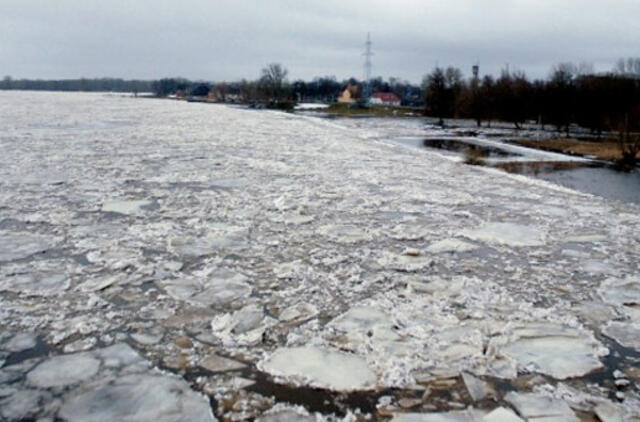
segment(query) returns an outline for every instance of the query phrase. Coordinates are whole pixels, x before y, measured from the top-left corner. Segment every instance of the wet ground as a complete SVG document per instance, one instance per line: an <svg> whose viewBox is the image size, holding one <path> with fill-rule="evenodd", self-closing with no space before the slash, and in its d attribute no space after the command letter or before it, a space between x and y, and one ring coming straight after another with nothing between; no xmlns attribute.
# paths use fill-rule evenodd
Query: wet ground
<svg viewBox="0 0 640 422"><path fill-rule="evenodd" d="M112 97L96 94L0 93L0 322L0 421L77 421L346 420L505 421L528 420L637 420L640 416L640 310L640 208L635 204L595 197L545 181L492 168L464 164L459 153L398 144L397 139L442 139L446 132L385 119L331 120L213 105ZM515 148L481 157L498 162L532 163L532 157ZM556 156L539 151L534 159L552 165ZM482 138L477 145L498 147Z"/></svg>
<svg viewBox="0 0 640 422"><path fill-rule="evenodd" d="M393 142L416 147L438 150L472 164L499 168L511 173L524 175L544 180L572 189L609 199L640 204L640 169L620 168L610 163L556 153L549 153L538 150L516 146L507 140L517 135L514 131L510 132L502 129L495 131L489 130L485 133L481 131L466 132L458 129L436 129L437 135L430 135L434 130L425 125L423 136L414 135L403 137L392 138ZM409 126L416 126L416 122L404 121L400 123Z"/></svg>

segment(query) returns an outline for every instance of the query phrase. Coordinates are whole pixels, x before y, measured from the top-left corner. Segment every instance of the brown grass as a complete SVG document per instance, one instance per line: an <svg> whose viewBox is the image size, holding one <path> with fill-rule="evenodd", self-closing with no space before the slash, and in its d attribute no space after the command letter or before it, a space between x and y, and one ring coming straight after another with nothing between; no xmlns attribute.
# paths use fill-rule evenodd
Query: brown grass
<svg viewBox="0 0 640 422"><path fill-rule="evenodd" d="M365 108L359 108L355 105L350 107L346 104L333 104L325 111L341 117L354 117L363 116L380 117L422 117L422 109L418 108L375 105Z"/></svg>
<svg viewBox="0 0 640 422"><path fill-rule="evenodd" d="M594 156L600 160L611 161L621 160L622 156L619 144L616 140L590 141L584 141L572 139L556 139L540 140L522 139L514 141L516 144L528 147L550 151L563 153L571 155L586 156Z"/></svg>

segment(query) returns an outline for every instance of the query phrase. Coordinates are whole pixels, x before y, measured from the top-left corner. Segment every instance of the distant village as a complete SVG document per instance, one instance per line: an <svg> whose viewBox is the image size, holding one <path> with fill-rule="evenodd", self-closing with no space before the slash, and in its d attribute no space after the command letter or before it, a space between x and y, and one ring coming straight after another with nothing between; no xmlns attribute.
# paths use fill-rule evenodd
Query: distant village
<svg viewBox="0 0 640 422"><path fill-rule="evenodd" d="M339 83L332 77L326 77L307 82L298 79L292 83L280 82L269 82L269 78L256 81L242 81L233 83L195 83L184 80L168 79L157 81L153 87L154 94L158 96L191 101L242 104L252 104L256 106L280 105L285 108L289 105L305 103L337 104L349 106L361 106L424 107L424 91L420 86L395 78L385 81L381 78L374 78L367 84L353 78Z"/></svg>

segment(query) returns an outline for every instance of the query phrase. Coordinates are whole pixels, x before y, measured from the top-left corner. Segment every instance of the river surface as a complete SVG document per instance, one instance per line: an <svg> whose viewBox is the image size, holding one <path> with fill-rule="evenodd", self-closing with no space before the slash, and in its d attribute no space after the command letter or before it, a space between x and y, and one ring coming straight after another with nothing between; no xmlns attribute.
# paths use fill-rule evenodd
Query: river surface
<svg viewBox="0 0 640 422"><path fill-rule="evenodd" d="M424 122L386 119L329 120L263 110L246 110L219 105L117 97L98 94L0 92L0 421L134 421L138 422L287 421L549 421L638 420L640 413L640 205L606 199L535 178L462 162L469 158L497 165L558 164L558 154L524 150L491 139L424 126ZM405 145L396 139L454 138L478 146L466 156L453 151ZM567 166L582 166L586 160L562 157Z"/></svg>

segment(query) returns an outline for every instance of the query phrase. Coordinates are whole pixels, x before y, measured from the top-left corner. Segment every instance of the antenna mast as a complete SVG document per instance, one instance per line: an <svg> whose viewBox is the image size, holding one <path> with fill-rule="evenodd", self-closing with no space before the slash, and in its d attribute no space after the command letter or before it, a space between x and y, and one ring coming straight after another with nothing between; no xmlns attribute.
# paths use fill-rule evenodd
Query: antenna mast
<svg viewBox="0 0 640 422"><path fill-rule="evenodd" d="M373 55L372 48L372 44L370 34L369 32L367 35L367 40L365 44L365 51L363 55L365 56L364 71L364 99L368 100L371 94L371 83L370 83L372 71L372 61L371 59Z"/></svg>

